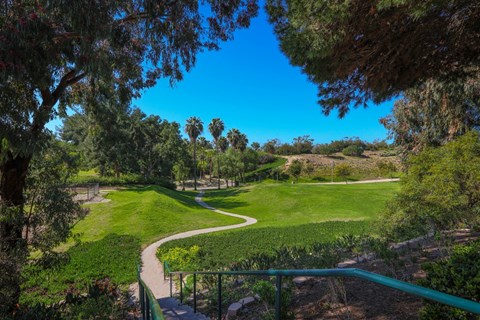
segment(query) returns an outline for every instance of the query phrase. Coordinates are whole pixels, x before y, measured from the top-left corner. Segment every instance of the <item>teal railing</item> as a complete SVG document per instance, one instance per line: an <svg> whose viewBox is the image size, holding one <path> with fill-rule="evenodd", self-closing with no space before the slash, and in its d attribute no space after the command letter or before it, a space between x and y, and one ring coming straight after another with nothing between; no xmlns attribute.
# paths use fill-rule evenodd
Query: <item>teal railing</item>
<svg viewBox="0 0 480 320"><path fill-rule="evenodd" d="M139 298L140 302L140 306L143 320L165 320L163 313L158 302L155 297L151 291L141 278L140 275L140 269L138 269Z"/></svg>
<svg viewBox="0 0 480 320"><path fill-rule="evenodd" d="M480 314L480 303L430 289L359 269L351 268L344 269L324 269L302 270L274 270L252 271L233 271L211 272L169 272L170 284L170 290L172 287L172 275L178 275L180 278L180 301L183 301L183 275L193 275L193 294L194 312L197 312L197 294L196 289L197 275L215 275L219 278L217 282L218 290L217 304L218 319L222 319L222 276L236 276L240 275L249 276L270 276L276 278L275 315L275 320L280 320L282 281L282 277L289 276L295 277L300 276L340 277L353 277L362 279L389 287L430 300L454 307L476 314ZM172 295L172 289L169 294Z"/></svg>

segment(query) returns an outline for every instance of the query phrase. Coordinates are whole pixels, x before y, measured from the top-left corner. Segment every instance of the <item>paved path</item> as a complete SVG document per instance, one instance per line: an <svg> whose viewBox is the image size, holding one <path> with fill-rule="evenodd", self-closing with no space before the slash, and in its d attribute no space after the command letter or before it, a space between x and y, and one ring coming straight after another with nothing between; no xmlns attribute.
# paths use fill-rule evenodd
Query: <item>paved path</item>
<svg viewBox="0 0 480 320"><path fill-rule="evenodd" d="M201 191L194 200L201 206L217 213L243 219L246 221L239 224L217 227L189 231L173 235L162 239L148 246L142 253L142 265L141 276L143 280L151 290L160 303L162 307L169 310L165 313L167 319L191 319L189 313L182 308L177 309L173 307L176 304L168 297L170 296L169 281L163 279L163 267L156 256L157 249L163 244L169 241L191 237L197 235L221 231L243 227L257 223L256 219L250 217L227 212L216 209L203 202L202 197L205 191Z"/></svg>

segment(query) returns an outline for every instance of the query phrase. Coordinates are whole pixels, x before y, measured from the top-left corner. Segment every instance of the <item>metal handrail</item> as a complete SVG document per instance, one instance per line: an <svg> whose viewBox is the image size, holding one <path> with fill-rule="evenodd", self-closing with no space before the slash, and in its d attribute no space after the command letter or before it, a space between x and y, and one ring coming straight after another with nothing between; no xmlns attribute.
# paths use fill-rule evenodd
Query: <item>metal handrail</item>
<svg viewBox="0 0 480 320"><path fill-rule="evenodd" d="M430 300L454 307L476 314L480 314L480 303L455 296L438 291L388 277L363 270L354 268L347 268L343 269L321 269L299 270L270 270L248 271L210 271L188 272L181 271L175 272L169 272L170 275L176 275L180 276L194 274L194 310L196 313L196 275L218 275L218 290L219 294L218 301L218 316L221 320L221 308L222 304L221 297L221 287L222 275L231 276L236 276L240 275L249 276L276 276L275 318L280 320L281 296L281 292L282 288L281 284L283 276L310 276L333 277L353 277L362 279L392 288ZM170 284L172 287L172 277L170 276Z"/></svg>
<svg viewBox="0 0 480 320"><path fill-rule="evenodd" d="M165 320L163 313L158 302L153 294L149 288L141 278L140 275L140 267L138 270L139 295L142 319L147 320Z"/></svg>

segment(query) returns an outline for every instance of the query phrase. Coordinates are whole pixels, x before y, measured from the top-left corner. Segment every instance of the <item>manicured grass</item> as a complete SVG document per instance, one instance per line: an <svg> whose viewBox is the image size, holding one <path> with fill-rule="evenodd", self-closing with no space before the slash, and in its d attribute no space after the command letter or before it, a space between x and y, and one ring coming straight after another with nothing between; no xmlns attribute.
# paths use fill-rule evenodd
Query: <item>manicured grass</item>
<svg viewBox="0 0 480 320"><path fill-rule="evenodd" d="M341 235L350 234L355 235L373 233L372 225L388 200L398 189L398 183L386 183L343 185L300 185L263 183L241 188L208 192L203 200L213 206L226 211L247 215L256 218L258 223L243 229L173 241L161 247L159 254L177 246L188 248L195 244L200 246L201 254L195 261L198 267L211 270L229 266L232 263L259 253L270 253L282 246L307 246L312 244L331 241Z"/></svg>
<svg viewBox="0 0 480 320"><path fill-rule="evenodd" d="M74 242L69 243L71 247L67 250L68 260L56 264L54 268L44 268L40 266L30 266L24 271L27 280L21 301L30 303L39 302L49 303L56 302L63 299L67 290L84 292L93 280L107 276L115 283L124 286L136 281L136 267L139 263L141 248L159 239L172 234L184 231L215 226L239 223L243 220L220 215L202 208L195 203L193 192L179 192L159 187L146 187L144 188L132 188L111 192L107 197L111 202L88 206L91 210L88 216L73 228L73 232L80 235L81 245L72 246Z"/></svg>
<svg viewBox="0 0 480 320"><path fill-rule="evenodd" d="M382 183L338 185L314 185L278 183L280 184L264 183L236 189L213 191L207 193L204 200L212 206L217 208L236 213L244 214L255 218L260 222L250 228L259 228L269 226L288 226L322 222L332 220L374 220L382 209L386 201L392 197L399 187L398 183Z"/></svg>
<svg viewBox="0 0 480 320"><path fill-rule="evenodd" d="M181 192L159 187L152 186L140 188L131 188L110 193L107 197L111 202L88 206L91 211L87 217L76 225L72 232L82 234L81 239L85 241L92 241L101 239L109 234L130 235L139 239L143 246L169 235L184 231L203 228L239 223L243 220L217 214L201 207L194 201L195 192Z"/></svg>

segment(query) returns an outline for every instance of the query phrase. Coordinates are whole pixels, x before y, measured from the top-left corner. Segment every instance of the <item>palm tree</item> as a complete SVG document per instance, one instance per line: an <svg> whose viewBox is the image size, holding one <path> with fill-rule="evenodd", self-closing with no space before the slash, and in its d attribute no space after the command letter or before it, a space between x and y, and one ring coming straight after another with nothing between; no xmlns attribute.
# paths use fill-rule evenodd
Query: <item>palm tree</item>
<svg viewBox="0 0 480 320"><path fill-rule="evenodd" d="M217 163L218 183L218 189L220 189L220 159L218 155L218 153L220 149L218 142L221 135L225 128L222 120L218 118L214 118L211 122L208 127L211 134L214 139L215 144L217 153Z"/></svg>
<svg viewBox="0 0 480 320"><path fill-rule="evenodd" d="M234 149L238 149L238 143L240 142L241 136L241 132L237 129L231 129L227 134L227 138L230 144Z"/></svg>
<svg viewBox="0 0 480 320"><path fill-rule="evenodd" d="M218 144L219 150L220 152L225 153L229 146L229 144L228 140L224 137L220 137L218 140Z"/></svg>
<svg viewBox="0 0 480 320"><path fill-rule="evenodd" d="M196 164L196 142L199 135L203 133L203 123L199 118L195 117L190 117L187 121L185 128L185 133L187 133L194 147L193 155L194 165L194 190L197 190L197 174L196 169L197 171Z"/></svg>

